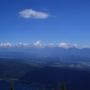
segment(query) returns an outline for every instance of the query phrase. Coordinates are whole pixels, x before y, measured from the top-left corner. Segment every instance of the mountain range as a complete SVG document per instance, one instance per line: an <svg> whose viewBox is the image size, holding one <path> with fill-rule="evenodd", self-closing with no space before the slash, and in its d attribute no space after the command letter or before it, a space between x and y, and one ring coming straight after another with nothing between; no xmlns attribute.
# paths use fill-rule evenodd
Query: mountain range
<svg viewBox="0 0 90 90"><path fill-rule="evenodd" d="M37 87L40 88L44 88L44 87L50 90L50 87L51 89L53 85L56 89L60 83L61 84L63 81L68 84L67 85L69 89L70 90L88 90L90 89L89 85L90 81L90 49L88 48L81 48L83 49L75 48L48 48L50 47L42 48L28 48L23 47L19 48L0 48L0 78L15 78L19 80L15 83L17 89L15 90L19 90L22 88L27 88L27 90L31 89L29 88L33 88ZM32 89L35 90L37 89Z"/></svg>

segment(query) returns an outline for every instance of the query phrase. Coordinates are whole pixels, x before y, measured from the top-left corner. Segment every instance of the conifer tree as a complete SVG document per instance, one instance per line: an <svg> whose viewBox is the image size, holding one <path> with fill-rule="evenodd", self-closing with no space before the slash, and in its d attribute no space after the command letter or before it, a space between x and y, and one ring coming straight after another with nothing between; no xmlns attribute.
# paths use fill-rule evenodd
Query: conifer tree
<svg viewBox="0 0 90 90"><path fill-rule="evenodd" d="M14 90L14 85L13 80L10 80L10 90Z"/></svg>
<svg viewBox="0 0 90 90"><path fill-rule="evenodd" d="M61 85L60 90L67 90L66 83L64 81Z"/></svg>

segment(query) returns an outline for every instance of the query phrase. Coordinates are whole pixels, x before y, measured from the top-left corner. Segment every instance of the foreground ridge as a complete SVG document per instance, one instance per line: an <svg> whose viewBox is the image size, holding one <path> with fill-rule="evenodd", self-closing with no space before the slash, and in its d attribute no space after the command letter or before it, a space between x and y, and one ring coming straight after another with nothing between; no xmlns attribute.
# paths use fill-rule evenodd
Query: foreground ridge
<svg viewBox="0 0 90 90"><path fill-rule="evenodd" d="M17 81L19 79L15 78L0 78L0 81L6 81L6 80L10 82L10 90L15 90L14 87L14 81Z"/></svg>
<svg viewBox="0 0 90 90"><path fill-rule="evenodd" d="M14 81L20 80L16 78L0 78L0 81L7 81L5 80L9 81L10 85L9 88L10 86L10 90L15 90L14 83ZM55 89L55 88L50 89L52 90L67 90L66 83L64 81L59 87ZM42 90L39 88L33 90L40 90L38 89ZM41 89L44 90L48 90L45 88Z"/></svg>

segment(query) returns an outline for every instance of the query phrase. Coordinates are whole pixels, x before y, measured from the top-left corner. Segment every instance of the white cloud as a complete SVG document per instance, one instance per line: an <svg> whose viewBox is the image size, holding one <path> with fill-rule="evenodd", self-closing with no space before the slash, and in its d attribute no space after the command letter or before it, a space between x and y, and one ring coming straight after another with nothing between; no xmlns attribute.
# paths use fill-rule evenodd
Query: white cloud
<svg viewBox="0 0 90 90"><path fill-rule="evenodd" d="M2 43L1 41L0 46L1 47L6 47L4 48L8 47L6 48L11 47L12 47L12 44L10 42Z"/></svg>
<svg viewBox="0 0 90 90"><path fill-rule="evenodd" d="M57 47L69 49L67 48L76 48L81 49L81 47L80 46L76 44L72 44L63 42L57 44L53 43L44 44L46 43L43 44L42 41L39 40L37 41L33 43L32 43L18 42L17 44L13 44L9 42L2 42L0 43L0 47L3 48L16 47L28 47L32 48L30 47L35 48L33 47L38 48L45 48L46 47L53 48ZM85 47L88 48L90 47ZM83 47L82 46L82 48L83 48Z"/></svg>
<svg viewBox="0 0 90 90"><path fill-rule="evenodd" d="M34 46L35 47L40 48L44 46L41 42L42 41L37 41L33 44Z"/></svg>
<svg viewBox="0 0 90 90"><path fill-rule="evenodd" d="M15 45L18 47L26 47L30 44L26 43L20 42L17 44Z"/></svg>
<svg viewBox="0 0 90 90"><path fill-rule="evenodd" d="M66 43L62 42L63 43L59 43L58 46L62 48L68 48L70 46Z"/></svg>
<svg viewBox="0 0 90 90"><path fill-rule="evenodd" d="M78 45L76 44L72 44L61 42L63 43L59 43L58 46L58 47L65 48L74 48L72 47L78 48Z"/></svg>
<svg viewBox="0 0 90 90"><path fill-rule="evenodd" d="M49 16L49 14L45 12L33 10L34 9L25 9L19 12L20 16L24 18L31 19L31 18L34 19L47 19Z"/></svg>

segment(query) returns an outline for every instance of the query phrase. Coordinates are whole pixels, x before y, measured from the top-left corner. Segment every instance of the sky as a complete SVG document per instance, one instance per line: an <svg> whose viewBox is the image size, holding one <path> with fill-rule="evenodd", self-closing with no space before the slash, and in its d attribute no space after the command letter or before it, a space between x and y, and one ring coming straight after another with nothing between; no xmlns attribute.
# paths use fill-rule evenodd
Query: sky
<svg viewBox="0 0 90 90"><path fill-rule="evenodd" d="M75 43L81 45L85 45L90 46L90 0L0 0L0 42L9 42L13 43L24 42L30 43L40 40L38 41L42 41L44 43L53 43L66 42L63 44L68 43Z"/></svg>

